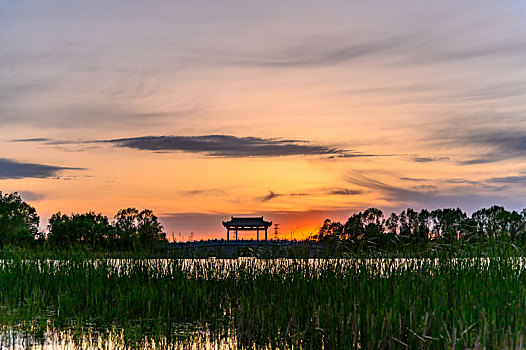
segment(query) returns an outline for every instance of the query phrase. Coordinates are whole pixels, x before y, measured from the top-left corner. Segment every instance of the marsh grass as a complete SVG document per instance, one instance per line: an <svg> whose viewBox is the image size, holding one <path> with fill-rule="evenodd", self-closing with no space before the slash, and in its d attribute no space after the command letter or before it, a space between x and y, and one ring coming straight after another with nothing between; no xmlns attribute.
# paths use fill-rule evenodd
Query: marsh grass
<svg viewBox="0 0 526 350"><path fill-rule="evenodd" d="M133 347L147 340L168 347L173 341L184 342L184 334L178 324L203 325L212 339L231 338L237 347L370 348L523 348L526 325L526 276L523 270L524 261L517 249L495 247L489 250L466 253L460 257L436 251L425 257L412 258L294 259L261 259L251 258L230 260L212 259L193 260L175 259L90 259L84 254L70 253L59 258L34 258L13 254L0 261L0 321L4 326L26 331L38 337L57 330L67 330L82 337L90 330L97 330L98 334L118 334L124 347Z"/></svg>

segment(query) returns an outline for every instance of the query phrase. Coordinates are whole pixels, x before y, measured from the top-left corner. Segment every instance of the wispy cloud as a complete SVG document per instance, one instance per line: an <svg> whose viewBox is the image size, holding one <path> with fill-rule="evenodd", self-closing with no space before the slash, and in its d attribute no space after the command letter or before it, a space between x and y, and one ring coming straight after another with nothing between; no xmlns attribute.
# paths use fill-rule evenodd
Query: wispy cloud
<svg viewBox="0 0 526 350"><path fill-rule="evenodd" d="M277 193L269 189L269 193L266 195L258 198L258 200L262 202L266 202L280 197L289 197L312 196L353 196L358 195L363 193L363 191L358 189L342 188L316 188L304 190L300 192L286 193Z"/></svg>
<svg viewBox="0 0 526 350"><path fill-rule="evenodd" d="M3 158L0 158L0 179L11 179L34 178L52 178L60 175L60 173L66 170L84 170L79 168L64 167L31 163L25 163Z"/></svg>
<svg viewBox="0 0 526 350"><path fill-rule="evenodd" d="M442 182L452 184L463 184L476 185L480 185L481 183L480 181L472 180L461 178L455 178L451 179L448 179L442 180Z"/></svg>
<svg viewBox="0 0 526 350"><path fill-rule="evenodd" d="M23 200L28 201L38 201L44 199L45 197L43 194L30 191L20 191L18 192Z"/></svg>
<svg viewBox="0 0 526 350"><path fill-rule="evenodd" d="M420 182L431 181L431 179L425 178L421 178L405 177L401 177L400 180L415 182Z"/></svg>
<svg viewBox="0 0 526 350"><path fill-rule="evenodd" d="M384 199L402 201L419 201L429 196L434 194L435 191L428 191L430 190L420 191L391 185L381 181L373 179L358 173L352 173L347 177L347 181L352 184L364 187L379 192Z"/></svg>
<svg viewBox="0 0 526 350"><path fill-rule="evenodd" d="M272 191L268 191L270 192L266 195L262 197L261 196L261 201L264 202L269 201L273 199L284 195L282 194L277 194Z"/></svg>
<svg viewBox="0 0 526 350"><path fill-rule="evenodd" d="M282 43L280 47L268 48L264 51L251 49L249 52L239 48L236 55L230 55L207 52L207 56L215 56L214 63L221 62L238 67L299 68L317 68L337 65L362 59L379 60L391 57L390 63L397 66L445 63L477 59L484 59L496 61L508 60L514 57L520 57L526 53L526 43L522 38L518 37L498 41L494 40L468 42L458 46L451 37L451 33L434 33L427 30L418 29L409 31L399 28L395 34L392 33L381 37L355 37L352 42L340 37L304 37L300 42Z"/></svg>
<svg viewBox="0 0 526 350"><path fill-rule="evenodd" d="M333 189L328 191L328 194L335 195L349 196L358 195L363 193L363 191L355 189L341 188L336 188L338 189Z"/></svg>
<svg viewBox="0 0 526 350"><path fill-rule="evenodd" d="M425 184L407 187L402 186L374 179L359 173L352 172L347 178L348 182L371 190L377 194L379 198L388 202L394 208L400 209L407 206L412 206L425 208L444 207L453 207L462 205L467 210L475 210L481 207L498 203L506 203L515 207L521 205L511 198L507 197L505 193L499 194L498 188L494 186L484 184L484 181L471 183L469 180L463 181L452 181L451 184L461 184L466 186L452 188L444 185L449 180L438 180L436 185L429 185Z"/></svg>
<svg viewBox="0 0 526 350"><path fill-rule="evenodd" d="M438 133L439 142L452 144L456 147L466 147L472 149L472 156L467 159L459 161L460 164L467 165L491 163L506 160L520 158L526 158L526 131L519 128L507 129L483 129L475 130L471 129L449 130L445 130Z"/></svg>
<svg viewBox="0 0 526 350"><path fill-rule="evenodd" d="M410 188L416 190L437 190L441 187L453 185L456 189L463 188L464 190L469 188L490 191L501 191L513 185L521 185L526 184L526 175L518 175L516 176L493 177L474 180L463 178L445 178L429 179L399 178L402 180L419 183L426 182L434 183L433 185L429 184L424 184L411 186Z"/></svg>
<svg viewBox="0 0 526 350"><path fill-rule="evenodd" d="M417 186L412 186L411 189L418 190L426 191L431 192L433 192L437 190L437 186L433 185L415 185Z"/></svg>
<svg viewBox="0 0 526 350"><path fill-rule="evenodd" d="M484 181L486 181L491 183L508 184L526 184L526 176L522 175L518 176L515 176L497 177L490 178Z"/></svg>
<svg viewBox="0 0 526 350"><path fill-rule="evenodd" d="M49 143L49 144L53 142L54 141L48 138L28 138L26 139L15 139L10 141L13 142L40 142Z"/></svg>
<svg viewBox="0 0 526 350"><path fill-rule="evenodd" d="M399 35L376 39L363 40L362 42L335 42L334 38L326 38L323 41L318 38L307 38L300 44L296 43L287 47L278 48L261 53L247 53L243 55L233 56L225 56L223 55L217 56L225 62L236 66L257 67L292 68L312 68L330 66L363 58L368 56L380 54L398 48L408 45L412 36L408 35Z"/></svg>
<svg viewBox="0 0 526 350"><path fill-rule="evenodd" d="M270 190L268 194L258 199L262 202L266 202L274 199L280 197L290 197L307 196L310 194L306 193L276 193Z"/></svg>
<svg viewBox="0 0 526 350"><path fill-rule="evenodd" d="M451 159L448 157L443 156L441 157L414 157L411 159L415 162L425 163L430 162L445 161Z"/></svg>
<svg viewBox="0 0 526 350"><path fill-rule="evenodd" d="M374 154L362 153L354 151L345 151L345 153L342 152L341 154L335 155L330 156L330 158L355 158L374 157L384 157L403 156L400 154Z"/></svg>
<svg viewBox="0 0 526 350"><path fill-rule="evenodd" d="M211 188L213 189L207 188L209 189L197 189L180 191L180 193L186 196L192 196L211 195L222 195L226 193L227 192L223 189L217 188Z"/></svg>

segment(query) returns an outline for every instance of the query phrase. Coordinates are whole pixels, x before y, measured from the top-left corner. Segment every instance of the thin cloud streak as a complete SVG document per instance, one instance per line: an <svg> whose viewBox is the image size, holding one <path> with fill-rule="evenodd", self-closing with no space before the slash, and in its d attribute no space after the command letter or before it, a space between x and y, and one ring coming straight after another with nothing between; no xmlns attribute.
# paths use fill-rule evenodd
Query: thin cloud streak
<svg viewBox="0 0 526 350"><path fill-rule="evenodd" d="M328 194L334 195L347 196L351 196L358 195L363 193L363 191L354 189L342 188L337 188L339 189L334 189L329 191Z"/></svg>
<svg viewBox="0 0 526 350"><path fill-rule="evenodd" d="M275 199L281 197L287 197L320 196L354 196L358 195L363 194L363 190L344 188L319 188L315 189L311 189L300 192L290 193L277 193L271 190L269 192L266 196L258 197L258 201L263 202L267 202Z"/></svg>
<svg viewBox="0 0 526 350"><path fill-rule="evenodd" d="M303 45L290 45L289 47L252 55L248 53L242 56L229 56L220 55L219 58L234 66L247 67L291 68L314 68L331 66L370 56L388 52L388 51L401 48L408 45L415 37L414 35L401 35L399 36L368 40L361 43L347 43L343 42L330 44L326 40L322 41L306 38Z"/></svg>
<svg viewBox="0 0 526 350"><path fill-rule="evenodd" d="M425 184L408 188L397 186L356 173L350 173L347 178L348 182L371 190L377 193L380 199L384 200L391 203L391 207L400 209L408 206L412 206L431 209L435 207L452 207L461 206L467 210L475 210L479 208L497 203L503 203L513 207L520 207L520 202L508 197L504 194L498 194L502 188L498 188L481 183L471 184L467 181L456 182L462 184L469 184L469 187L463 187L446 190L438 186ZM485 193L480 191L480 185L488 192ZM447 181L438 181L443 183Z"/></svg>
<svg viewBox="0 0 526 350"><path fill-rule="evenodd" d="M310 194L306 193L286 193L288 194L276 193L274 192L269 190L269 193L265 196L259 198L260 201L262 202L266 202L274 199L280 197L290 197L307 196Z"/></svg>
<svg viewBox="0 0 526 350"><path fill-rule="evenodd" d="M526 176L522 175L520 176L516 176L496 177L490 178L485 181L492 183L509 184L522 184L520 185L526 184Z"/></svg>
<svg viewBox="0 0 526 350"><path fill-rule="evenodd" d="M188 190L180 191L181 194L187 196L197 196L218 195L223 195L227 192L223 189L215 188L211 189L200 189Z"/></svg>
<svg viewBox="0 0 526 350"><path fill-rule="evenodd" d="M414 157L411 159L415 162L424 163L442 161L446 161L450 159L451 158L447 157L443 156L444 157Z"/></svg>
<svg viewBox="0 0 526 350"><path fill-rule="evenodd" d="M473 165L491 163L513 159L521 159L526 158L526 131L519 128L496 130L484 129L479 130L465 129L460 131L454 130L443 130L435 133L435 142L444 145L452 144L456 147L464 147L472 149L472 157L457 162L462 165Z"/></svg>

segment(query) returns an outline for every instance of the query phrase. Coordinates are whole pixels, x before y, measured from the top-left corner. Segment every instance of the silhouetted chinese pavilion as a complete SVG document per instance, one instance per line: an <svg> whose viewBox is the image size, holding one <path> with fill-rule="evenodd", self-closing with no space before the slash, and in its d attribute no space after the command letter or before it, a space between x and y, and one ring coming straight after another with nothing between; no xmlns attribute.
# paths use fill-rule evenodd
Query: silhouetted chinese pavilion
<svg viewBox="0 0 526 350"><path fill-rule="evenodd" d="M227 228L227 241L229 241L230 235L231 230L235 232L235 237L238 241L238 231L257 231L257 239L259 242L259 231L264 229L265 233L265 240L267 240L267 232L268 228L272 225L272 222L263 220L263 216L259 217L236 217L232 216L231 220L222 222L223 226Z"/></svg>

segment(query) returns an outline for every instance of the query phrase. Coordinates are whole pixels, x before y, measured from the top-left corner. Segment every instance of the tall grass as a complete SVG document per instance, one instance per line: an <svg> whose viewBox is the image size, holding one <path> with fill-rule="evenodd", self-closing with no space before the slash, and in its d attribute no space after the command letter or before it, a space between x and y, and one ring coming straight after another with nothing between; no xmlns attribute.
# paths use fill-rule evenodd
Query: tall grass
<svg viewBox="0 0 526 350"><path fill-rule="evenodd" d="M26 258L15 254L0 262L0 321L4 325L28 329L37 334L56 329L119 329L133 340L145 336L168 345L178 324L206 323L212 337L223 338L227 330L235 334L235 343L240 346L299 347L310 348L461 348L470 347L495 348L523 346L526 328L526 276L518 253L505 249L486 252L486 258L475 254L458 258L438 253L423 258L403 259L358 259L276 260L247 259L227 260L182 260L136 259L124 260L88 259L83 255L72 255L65 259Z"/></svg>

